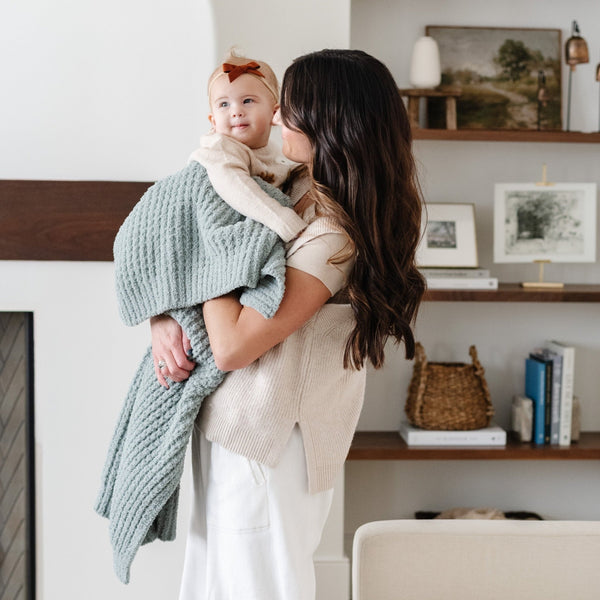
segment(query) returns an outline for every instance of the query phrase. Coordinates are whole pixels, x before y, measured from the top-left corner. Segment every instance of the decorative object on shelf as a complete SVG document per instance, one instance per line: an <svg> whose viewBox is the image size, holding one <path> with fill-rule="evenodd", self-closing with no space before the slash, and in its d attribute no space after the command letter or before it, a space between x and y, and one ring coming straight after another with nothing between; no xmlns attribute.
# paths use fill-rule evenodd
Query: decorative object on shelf
<svg viewBox="0 0 600 600"><path fill-rule="evenodd" d="M423 125L426 120L427 114L426 106L430 99L439 99L443 98L445 102L445 126L447 130L457 130L457 123L456 100L461 94L460 88L447 87L442 90L438 89L419 88L399 89L399 93L403 96L408 97L408 112L412 128L419 128ZM421 103L425 106L423 123L421 121Z"/></svg>
<svg viewBox="0 0 600 600"><path fill-rule="evenodd" d="M544 520L538 513L527 511L509 511L503 512L498 509L492 508L477 508L457 507L439 512L433 511L415 511L415 519L472 519L495 520L509 519L518 520Z"/></svg>
<svg viewBox="0 0 600 600"><path fill-rule="evenodd" d="M564 282L550 282L544 280L544 268L545 264L549 264L551 261L547 259L545 260L538 259L533 261L534 263L538 265L538 281L531 281L521 282L520 285L524 288L535 288L539 289L542 288L546 289L550 288L557 289L564 289Z"/></svg>
<svg viewBox="0 0 600 600"><path fill-rule="evenodd" d="M600 63L598 63L596 70L596 81L600 82ZM599 108L599 116L598 131L600 131L600 105ZM600 103L600 93L599 95L599 105Z"/></svg>
<svg viewBox="0 0 600 600"><path fill-rule="evenodd" d="M412 52L409 77L410 84L415 88L436 88L441 82L441 74L440 57L438 45L435 39L429 36L423 36L416 41Z"/></svg>
<svg viewBox="0 0 600 600"><path fill-rule="evenodd" d="M587 43L581 36L577 22L574 20L572 23L572 29L571 36L567 41L565 45L565 59L570 68L569 70L568 89L567 112L566 130L570 131L571 95L572 79L572 75L577 65L589 62L589 55Z"/></svg>
<svg viewBox="0 0 600 600"><path fill-rule="evenodd" d="M542 129L542 116L543 108L547 106L550 96L548 90L546 86L546 78L545 74L543 70L538 70L538 87L536 96L537 100L537 129L540 130Z"/></svg>
<svg viewBox="0 0 600 600"><path fill-rule="evenodd" d="M417 250L417 264L421 267L478 267L478 259L475 224L475 209L473 204L465 203L427 203L422 219L422 233L421 242Z"/></svg>
<svg viewBox="0 0 600 600"><path fill-rule="evenodd" d="M533 402L531 398L523 395L514 395L511 407L511 430L520 442L531 442L533 429Z"/></svg>
<svg viewBox="0 0 600 600"><path fill-rule="evenodd" d="M500 183L495 185L494 218L494 263L517 263L538 262L542 270L546 262L580 263L596 262L596 210L597 188L596 183L555 183L546 185L519 183ZM529 287L549 287L549 282L529 283Z"/></svg>
<svg viewBox="0 0 600 600"><path fill-rule="evenodd" d="M429 430L466 430L481 429L489 426L494 412L483 368L478 359L475 345L470 346L469 353L472 359L472 364L453 362L429 362L422 345L417 341L412 377L409 385L405 408L405 412L410 423L414 426Z"/></svg>
<svg viewBox="0 0 600 600"><path fill-rule="evenodd" d="M438 26L426 26L426 34L438 41L442 71L442 90L448 85L461 87L462 93L457 102L458 124L459 129L501 129L538 130L538 101L532 91L537 83L531 74L543 70L545 75L545 95L548 99L544 111L544 118L540 125L546 129L560 130L562 126L561 105L561 33L560 29ZM439 128L440 112L434 102L429 102L429 127Z"/></svg>
<svg viewBox="0 0 600 600"><path fill-rule="evenodd" d="M579 399L577 396L573 396L572 401L571 429L571 442L578 442L580 438L581 428L581 407Z"/></svg>

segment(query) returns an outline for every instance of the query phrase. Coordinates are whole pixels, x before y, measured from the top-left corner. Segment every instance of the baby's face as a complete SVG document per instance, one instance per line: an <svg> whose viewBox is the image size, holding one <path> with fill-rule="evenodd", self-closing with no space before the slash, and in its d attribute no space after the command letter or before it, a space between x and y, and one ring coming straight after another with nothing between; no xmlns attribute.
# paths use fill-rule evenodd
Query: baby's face
<svg viewBox="0 0 600 600"><path fill-rule="evenodd" d="M210 102L211 111L209 119L216 132L234 138L253 149L260 148L268 143L273 118L278 107L273 96L262 82L255 75L242 74L231 83L226 75L220 77L212 83Z"/></svg>

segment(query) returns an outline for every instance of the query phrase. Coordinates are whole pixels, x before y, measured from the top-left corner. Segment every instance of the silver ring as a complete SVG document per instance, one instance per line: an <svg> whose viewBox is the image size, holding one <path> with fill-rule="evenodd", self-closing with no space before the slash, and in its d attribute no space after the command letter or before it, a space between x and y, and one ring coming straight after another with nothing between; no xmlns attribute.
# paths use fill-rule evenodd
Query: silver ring
<svg viewBox="0 0 600 600"><path fill-rule="evenodd" d="M163 360L159 360L157 364L158 368L161 369L162 369L167 366L167 363Z"/></svg>

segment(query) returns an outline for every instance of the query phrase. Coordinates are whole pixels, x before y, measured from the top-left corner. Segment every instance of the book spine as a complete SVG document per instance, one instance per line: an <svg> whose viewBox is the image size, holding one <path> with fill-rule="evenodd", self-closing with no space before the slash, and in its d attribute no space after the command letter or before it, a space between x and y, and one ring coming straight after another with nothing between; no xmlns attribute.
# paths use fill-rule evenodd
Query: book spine
<svg viewBox="0 0 600 600"><path fill-rule="evenodd" d="M467 268L463 269L461 268L432 268L424 267L419 270L426 277L444 277L467 278L490 278L490 273L489 269Z"/></svg>
<svg viewBox="0 0 600 600"><path fill-rule="evenodd" d="M563 355L563 371L561 397L560 416L559 444L563 446L568 446L571 442L572 408L573 400L574 376L574 348L567 348L567 350Z"/></svg>
<svg viewBox="0 0 600 600"><path fill-rule="evenodd" d="M399 433L408 445L423 446L454 446L467 445L471 446L482 445L506 445L506 431L495 425L483 429L475 430L423 430L414 427L403 421L400 425Z"/></svg>
<svg viewBox="0 0 600 600"><path fill-rule="evenodd" d="M525 395L533 400L534 406L533 433L532 437L535 445L544 445L545 435L545 364L531 358L527 358L525 368Z"/></svg>
<svg viewBox="0 0 600 600"><path fill-rule="evenodd" d="M560 403L562 376L562 356L555 354L552 359L553 363L552 389L551 432L551 444L555 445L559 444L560 434Z"/></svg>
<svg viewBox="0 0 600 600"><path fill-rule="evenodd" d="M423 435L419 432L410 432L405 438L407 445L454 445L458 446L463 445L504 445L506 442L506 436L505 432L480 432L476 433L466 432L449 432L438 431L434 432L428 432Z"/></svg>
<svg viewBox="0 0 600 600"><path fill-rule="evenodd" d="M552 406L553 372L553 365L552 361L547 361L545 364L545 392L544 415L544 442L549 445L551 441Z"/></svg>
<svg viewBox="0 0 600 600"><path fill-rule="evenodd" d="M562 371L561 382L560 407L559 446L569 446L571 442L572 409L573 405L574 377L575 348L555 341L547 341L546 347L562 357Z"/></svg>
<svg viewBox="0 0 600 600"><path fill-rule="evenodd" d="M498 278L471 278L437 277L428 277L426 278L428 289L498 289Z"/></svg>

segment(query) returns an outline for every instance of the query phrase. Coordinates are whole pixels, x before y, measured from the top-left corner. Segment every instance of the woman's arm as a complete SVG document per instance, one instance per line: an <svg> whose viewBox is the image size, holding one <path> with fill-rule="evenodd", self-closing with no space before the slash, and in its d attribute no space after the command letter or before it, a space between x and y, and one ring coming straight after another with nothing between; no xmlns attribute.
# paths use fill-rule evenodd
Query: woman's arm
<svg viewBox="0 0 600 600"><path fill-rule="evenodd" d="M245 367L307 322L331 296L330 291L318 278L289 266L286 270L286 289L277 313L269 320L254 309L242 306L234 293L204 302L203 309L205 323L216 364L223 372ZM152 352L156 376L162 387L169 388L166 376L177 383L187 379L195 364L186 357L191 346L189 340L177 321L165 314L151 318ZM159 360L167 363L162 370L158 366Z"/></svg>
<svg viewBox="0 0 600 600"><path fill-rule="evenodd" d="M287 267L286 272L286 289L277 313L270 319L265 318L255 310L241 305L236 295L231 294L207 301L203 306L203 312L210 343L217 367L225 372L245 367L261 356L268 350L278 344L308 321L331 296L329 289L316 277L298 269Z"/></svg>

